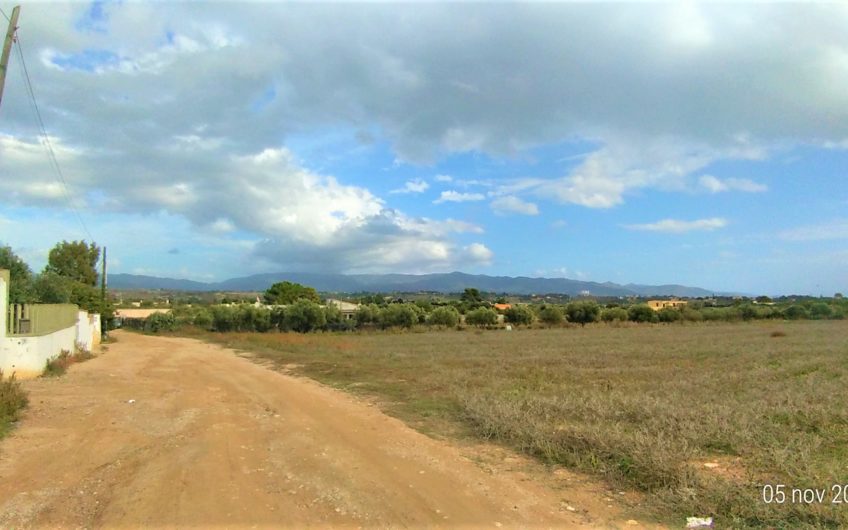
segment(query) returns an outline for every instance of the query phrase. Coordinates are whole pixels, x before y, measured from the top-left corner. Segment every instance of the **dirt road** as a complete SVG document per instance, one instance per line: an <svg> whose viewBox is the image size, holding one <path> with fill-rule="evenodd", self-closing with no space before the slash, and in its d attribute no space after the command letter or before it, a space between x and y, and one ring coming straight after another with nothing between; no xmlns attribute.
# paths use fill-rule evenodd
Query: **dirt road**
<svg viewBox="0 0 848 530"><path fill-rule="evenodd" d="M488 468L469 458L469 448L434 440L415 431L359 399L313 382L272 371L223 348L188 339L151 337L121 332L106 354L72 368L65 377L25 382L32 402L19 427L0 444L0 527L232 527L489 527L609 527L622 516L608 507L604 491L550 487L496 463Z"/></svg>

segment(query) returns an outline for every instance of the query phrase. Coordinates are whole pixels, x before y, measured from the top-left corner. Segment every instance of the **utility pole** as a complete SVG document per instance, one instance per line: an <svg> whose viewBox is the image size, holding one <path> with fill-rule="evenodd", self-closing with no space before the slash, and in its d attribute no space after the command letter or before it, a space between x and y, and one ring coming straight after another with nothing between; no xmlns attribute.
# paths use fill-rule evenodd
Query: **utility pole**
<svg viewBox="0 0 848 530"><path fill-rule="evenodd" d="M106 288L107 284L106 269L106 248L104 245L103 249L103 253L101 277L101 308L100 312L101 324L101 338L105 339L107 335L107 323L105 319L106 301Z"/></svg>
<svg viewBox="0 0 848 530"><path fill-rule="evenodd" d="M9 58L17 27L17 23L21 6L15 6L12 11L10 20L3 47L2 54L0 57L0 101L1 103L4 88Z"/></svg>

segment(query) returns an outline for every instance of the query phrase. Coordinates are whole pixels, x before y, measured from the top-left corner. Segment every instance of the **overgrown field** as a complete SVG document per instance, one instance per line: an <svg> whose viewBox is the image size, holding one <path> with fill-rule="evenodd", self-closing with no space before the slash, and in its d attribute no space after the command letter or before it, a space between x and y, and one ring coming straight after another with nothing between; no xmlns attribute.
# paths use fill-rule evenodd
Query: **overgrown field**
<svg viewBox="0 0 848 530"><path fill-rule="evenodd" d="M459 331L352 334L203 334L204 338L254 352L281 365L293 364L298 372L339 387L380 398L391 412L425 429L449 430L498 441L548 462L599 474L613 484L643 490L657 516L679 523L685 515L714 515L720 527L848 527L848 504L833 504L832 484L848 484L848 321L769 322L727 324L589 326L585 328L503 331ZM791 502L791 488L826 488L825 502L809 504ZM763 486L785 485L787 497L783 504L763 502Z"/></svg>

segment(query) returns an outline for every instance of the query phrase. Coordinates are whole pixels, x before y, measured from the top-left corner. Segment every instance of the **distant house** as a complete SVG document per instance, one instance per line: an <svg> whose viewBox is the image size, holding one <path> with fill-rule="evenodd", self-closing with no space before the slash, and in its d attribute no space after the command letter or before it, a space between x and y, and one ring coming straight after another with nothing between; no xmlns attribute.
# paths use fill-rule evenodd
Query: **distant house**
<svg viewBox="0 0 848 530"><path fill-rule="evenodd" d="M355 316L356 312L358 312L360 308L359 304L352 303L335 299L327 299L326 304L331 307L334 307L340 311L344 320L352 320Z"/></svg>
<svg viewBox="0 0 848 530"><path fill-rule="evenodd" d="M648 306L655 311L659 311L665 308L681 308L687 305L688 301L678 300L649 300L647 303Z"/></svg>
<svg viewBox="0 0 848 530"><path fill-rule="evenodd" d="M505 311L511 309L512 305L507 303L494 303L492 307L497 311L502 312L500 311Z"/></svg>

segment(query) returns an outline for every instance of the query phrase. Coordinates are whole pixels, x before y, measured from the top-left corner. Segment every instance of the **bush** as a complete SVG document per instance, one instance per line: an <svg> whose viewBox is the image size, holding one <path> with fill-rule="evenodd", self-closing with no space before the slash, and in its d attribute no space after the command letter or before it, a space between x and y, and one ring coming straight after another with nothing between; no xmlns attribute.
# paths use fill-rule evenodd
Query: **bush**
<svg viewBox="0 0 848 530"><path fill-rule="evenodd" d="M681 310L681 316L684 321L691 322L699 322L704 320L702 313L696 309L685 307Z"/></svg>
<svg viewBox="0 0 848 530"><path fill-rule="evenodd" d="M533 323L535 317L533 312L527 306L513 306L505 311L505 321L511 324L522 325L529 325Z"/></svg>
<svg viewBox="0 0 848 530"><path fill-rule="evenodd" d="M147 333L158 333L164 331L172 331L176 330L177 325L175 316L170 313L153 313L145 319L143 330Z"/></svg>
<svg viewBox="0 0 848 530"><path fill-rule="evenodd" d="M783 316L788 319L793 320L805 319L809 318L809 313L808 315L807 309L800 305L793 305L786 308L783 312Z"/></svg>
<svg viewBox="0 0 848 530"><path fill-rule="evenodd" d="M357 326L361 326L375 324L379 322L380 313L381 311L378 305L371 303L367 305L361 305L359 311L356 312L355 317Z"/></svg>
<svg viewBox="0 0 848 530"><path fill-rule="evenodd" d="M538 315L539 319L546 324L553 325L562 324L564 317L562 311L558 306L548 305L539 310Z"/></svg>
<svg viewBox="0 0 848 530"><path fill-rule="evenodd" d="M471 311L466 314L466 318L465 320L467 324L481 327L486 326L492 326L497 324L498 316L494 310L487 308L481 307Z"/></svg>
<svg viewBox="0 0 848 530"><path fill-rule="evenodd" d="M431 312L429 318L429 324L433 325L451 327L456 326L459 321L459 313L455 308L447 306L442 307L438 307Z"/></svg>
<svg viewBox="0 0 848 530"><path fill-rule="evenodd" d="M657 313L657 317L660 322L675 322L681 320L682 316L681 312L676 309L668 307L670 308L663 308Z"/></svg>
<svg viewBox="0 0 848 530"><path fill-rule="evenodd" d="M193 317L192 324L197 327L204 329L211 329L213 321L212 314L210 311L204 308L197 311Z"/></svg>
<svg viewBox="0 0 848 530"><path fill-rule="evenodd" d="M282 329L287 330L291 330L304 333L318 329L323 329L326 325L326 316L322 307L316 303L305 299L300 299L285 309Z"/></svg>
<svg viewBox="0 0 848 530"><path fill-rule="evenodd" d="M412 304L407 304L391 304L382 309L379 315L379 322L383 328L396 327L410 328L419 322L419 314L420 310Z"/></svg>
<svg viewBox="0 0 848 530"><path fill-rule="evenodd" d="M237 308L237 320L236 325L238 331L247 331L266 332L272 327L270 310L249 305L244 305Z"/></svg>
<svg viewBox="0 0 848 530"><path fill-rule="evenodd" d="M565 313L569 322L579 323L583 326L588 323L596 322L599 318L600 312L600 308L597 303L590 301L576 301L568 304L565 309Z"/></svg>
<svg viewBox="0 0 848 530"><path fill-rule="evenodd" d="M658 314L646 304L638 304L631 306L628 310L628 316L631 321L638 322L658 322Z"/></svg>
<svg viewBox="0 0 848 530"><path fill-rule="evenodd" d="M214 306L211 311L212 317L212 329L219 332L225 332L234 331L237 326L237 316L234 308L226 306Z"/></svg>
<svg viewBox="0 0 848 530"><path fill-rule="evenodd" d="M621 307L614 307L612 308L608 308L603 310L600 315L600 319L605 322L624 321L628 321L628 314L627 310Z"/></svg>
<svg viewBox="0 0 848 530"><path fill-rule="evenodd" d="M809 309L809 314L811 319L827 319L831 317L832 313L832 309L827 303L823 302L816 302L811 305Z"/></svg>
<svg viewBox="0 0 848 530"><path fill-rule="evenodd" d="M3 371L0 371L0 437L8 430L11 423L15 422L19 417L19 413L28 403L28 399L26 393L15 378L14 374L10 377L4 377Z"/></svg>

